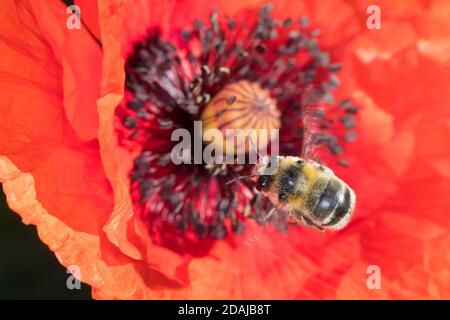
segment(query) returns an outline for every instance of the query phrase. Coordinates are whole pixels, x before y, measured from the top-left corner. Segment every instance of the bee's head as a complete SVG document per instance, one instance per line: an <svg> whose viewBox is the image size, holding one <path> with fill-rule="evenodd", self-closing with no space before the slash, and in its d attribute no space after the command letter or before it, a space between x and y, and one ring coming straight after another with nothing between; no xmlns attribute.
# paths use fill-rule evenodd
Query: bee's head
<svg viewBox="0 0 450 320"><path fill-rule="evenodd" d="M268 190L270 184L273 180L273 176L277 173L279 164L279 158L275 156L269 157L271 156L261 156L259 163L255 166L256 170L255 174L256 180L256 189L263 192Z"/></svg>

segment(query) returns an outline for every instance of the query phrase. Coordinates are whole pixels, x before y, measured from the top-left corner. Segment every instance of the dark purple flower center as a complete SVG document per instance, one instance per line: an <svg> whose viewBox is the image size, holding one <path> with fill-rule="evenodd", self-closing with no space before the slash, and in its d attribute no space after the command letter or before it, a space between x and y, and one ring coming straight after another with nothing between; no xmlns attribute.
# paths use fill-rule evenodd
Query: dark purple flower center
<svg viewBox="0 0 450 320"><path fill-rule="evenodd" d="M239 176L249 175L253 165L232 164L222 165L190 164L175 165L171 160L171 151L176 143L170 140L173 130L180 128L193 132L194 121L201 120L202 113L211 101L223 93L224 88L230 85L238 92L240 84L249 83L269 94L280 114L280 155L300 155L307 144L324 146L333 154L339 157L343 151L342 142L353 140L356 108L347 100L335 104L332 92L339 84L336 74L340 69L339 65L330 61L329 54L321 50L316 39L318 31L310 28L305 17L295 22L292 18L281 21L272 18L270 5L261 8L253 25L247 25L245 21L237 22L230 18L220 21L217 12L212 13L208 25L196 20L192 28L180 30L179 38L173 43L163 39L158 29L151 30L145 39L136 44L126 63L126 82L127 96L117 113L120 124L119 133L120 141L131 148L138 147L141 153L135 160L133 170L130 174L132 195L143 219L149 221L151 234L160 236L169 225L188 235L195 234L201 237L210 236L220 240L230 232L238 233L244 231L244 220L251 217L262 223L273 205L255 190L254 182L250 180L238 180L230 184L225 184ZM304 140L305 112L315 129L311 141ZM261 101L249 101L249 106L256 106L252 117L258 120L258 110L265 106ZM231 107L240 94L230 94L224 99ZM344 159L338 158L338 164L347 165Z"/></svg>

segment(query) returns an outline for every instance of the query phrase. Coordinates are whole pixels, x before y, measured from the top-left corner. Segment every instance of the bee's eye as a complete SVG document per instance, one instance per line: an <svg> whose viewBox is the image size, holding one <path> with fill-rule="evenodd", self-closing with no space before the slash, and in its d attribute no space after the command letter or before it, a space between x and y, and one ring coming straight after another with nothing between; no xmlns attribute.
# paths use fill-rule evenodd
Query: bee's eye
<svg viewBox="0 0 450 320"><path fill-rule="evenodd" d="M265 190L267 189L269 182L269 177L264 175L260 175L262 176L259 176L256 183L256 187L258 191Z"/></svg>

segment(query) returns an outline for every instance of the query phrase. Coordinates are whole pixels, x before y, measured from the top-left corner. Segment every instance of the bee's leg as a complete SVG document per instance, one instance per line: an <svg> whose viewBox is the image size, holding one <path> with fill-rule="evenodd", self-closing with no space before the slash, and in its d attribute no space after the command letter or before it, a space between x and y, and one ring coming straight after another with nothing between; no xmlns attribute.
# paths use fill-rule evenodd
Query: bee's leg
<svg viewBox="0 0 450 320"><path fill-rule="evenodd" d="M273 207L269 212L264 218L264 221L269 219L276 211L276 207Z"/></svg>
<svg viewBox="0 0 450 320"><path fill-rule="evenodd" d="M300 214L302 224L306 226L315 228L322 232L324 232L324 229L320 226L314 223L311 219L306 216L302 214L301 216Z"/></svg>
<svg viewBox="0 0 450 320"><path fill-rule="evenodd" d="M273 207L267 215L266 214L265 220L268 220L270 217L270 223L272 224L280 231L284 234L287 234L286 216L288 215L288 212L276 207Z"/></svg>
<svg viewBox="0 0 450 320"><path fill-rule="evenodd" d="M287 215L287 222L293 224L300 224L303 222L301 221L291 212Z"/></svg>
<svg viewBox="0 0 450 320"><path fill-rule="evenodd" d="M301 212L293 210L288 211L287 220L290 223L300 225L309 226L310 224L303 218L303 214L301 214Z"/></svg>

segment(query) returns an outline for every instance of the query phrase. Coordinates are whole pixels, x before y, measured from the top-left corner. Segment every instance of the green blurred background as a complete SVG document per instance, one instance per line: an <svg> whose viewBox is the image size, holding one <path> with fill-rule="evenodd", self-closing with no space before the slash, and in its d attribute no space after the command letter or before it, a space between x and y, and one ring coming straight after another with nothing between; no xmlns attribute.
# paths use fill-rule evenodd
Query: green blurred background
<svg viewBox="0 0 450 320"><path fill-rule="evenodd" d="M54 254L49 250L47 246L40 241L35 226L28 226L23 224L19 216L8 208L3 191L0 187L0 299L90 299L90 287L83 283L80 290L75 289L69 290L66 286L67 279L70 275L66 273L66 269L58 262Z"/></svg>

